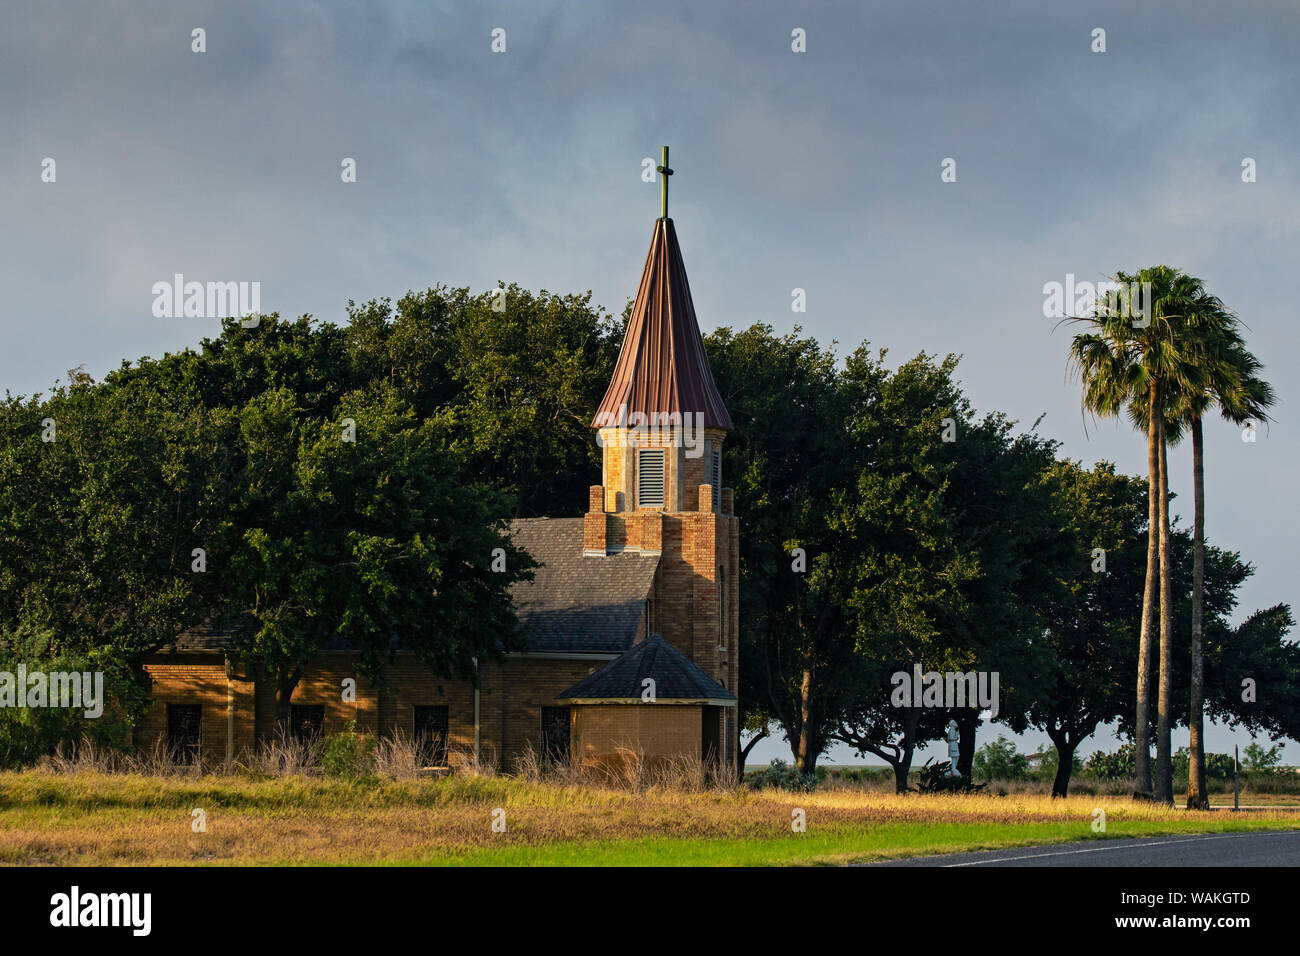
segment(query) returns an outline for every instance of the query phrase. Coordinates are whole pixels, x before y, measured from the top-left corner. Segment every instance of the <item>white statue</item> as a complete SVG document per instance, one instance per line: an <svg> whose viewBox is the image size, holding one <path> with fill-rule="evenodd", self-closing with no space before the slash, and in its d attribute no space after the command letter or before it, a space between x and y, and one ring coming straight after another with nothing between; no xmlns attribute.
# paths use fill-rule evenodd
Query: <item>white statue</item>
<svg viewBox="0 0 1300 956"><path fill-rule="evenodd" d="M946 725L950 770L948 776L953 777L961 776L957 768L960 748L959 742L960 734L957 722L951 719Z"/></svg>

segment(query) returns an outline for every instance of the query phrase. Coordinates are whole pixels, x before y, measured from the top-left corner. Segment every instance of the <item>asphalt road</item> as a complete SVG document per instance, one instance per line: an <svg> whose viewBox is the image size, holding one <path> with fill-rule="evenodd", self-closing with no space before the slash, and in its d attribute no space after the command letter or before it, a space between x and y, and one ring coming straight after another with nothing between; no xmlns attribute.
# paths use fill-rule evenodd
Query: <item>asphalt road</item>
<svg viewBox="0 0 1300 956"><path fill-rule="evenodd" d="M1053 845L900 859L870 865L881 866L946 867L1005 866L1044 867L1185 867L1211 866L1255 867L1300 866L1300 830L1233 834L1212 834L1192 836L1108 839L1080 844Z"/></svg>

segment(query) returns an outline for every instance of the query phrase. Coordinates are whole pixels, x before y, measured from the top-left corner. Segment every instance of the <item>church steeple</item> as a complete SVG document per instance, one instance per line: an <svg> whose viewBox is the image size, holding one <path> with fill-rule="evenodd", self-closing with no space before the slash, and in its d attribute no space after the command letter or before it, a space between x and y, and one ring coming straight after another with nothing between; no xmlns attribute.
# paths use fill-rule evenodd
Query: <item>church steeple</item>
<svg viewBox="0 0 1300 956"><path fill-rule="evenodd" d="M667 215L668 150L665 146L661 166L661 217L655 222L650 248L612 379L593 422L602 451L602 484L589 487L588 507L583 517L583 560L628 564L651 556L657 559L637 641L655 634L725 688L737 688L739 640L739 529L733 489L722 487L722 446L733 425L713 378L698 325L673 221ZM724 766L733 760L729 746L738 732L733 708L727 715L702 716L700 756L719 755Z"/></svg>
<svg viewBox="0 0 1300 956"><path fill-rule="evenodd" d="M592 427L599 428L628 420L631 415L703 416L703 427L733 430L733 424L713 380L696 316L673 222L667 215L667 176L673 172L667 166L667 146L663 153L661 207L665 215L655 222L651 243L622 347L609 387L597 411Z"/></svg>
<svg viewBox="0 0 1300 956"><path fill-rule="evenodd" d="M714 381L704 347L673 222L667 215L668 147L664 148L662 165L661 218L655 221L651 243L617 363L609 386L593 420L604 455L604 510L610 512L695 510L707 502L708 511L721 508L721 444L733 424ZM709 485L708 493L700 493L700 485Z"/></svg>

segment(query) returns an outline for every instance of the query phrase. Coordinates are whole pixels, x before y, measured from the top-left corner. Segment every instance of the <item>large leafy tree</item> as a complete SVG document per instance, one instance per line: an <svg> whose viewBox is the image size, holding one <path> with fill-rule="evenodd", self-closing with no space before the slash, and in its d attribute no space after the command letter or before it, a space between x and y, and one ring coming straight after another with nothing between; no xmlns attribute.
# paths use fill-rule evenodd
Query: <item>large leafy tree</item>
<svg viewBox="0 0 1300 956"><path fill-rule="evenodd" d="M757 325L744 330L719 329L706 338L706 346L716 383L736 426L724 446L726 479L733 488L745 525L741 539L740 724L754 736L737 750L743 754L775 723L784 728L788 739L798 741L806 724L803 692L791 676L796 643L785 629L794 609L806 596L802 574L792 569L794 547L814 556L820 549L810 530L825 527L825 490L834 485L844 425L837 404L837 373L834 353L798 331L777 338L769 326ZM820 654L828 662L843 659L842 646L827 631L818 651L815 643L804 656L812 660ZM825 687L815 688L806 713L814 716Z"/></svg>
<svg viewBox="0 0 1300 956"><path fill-rule="evenodd" d="M1282 736L1300 740L1300 645L1288 636L1296 624L1291 609L1284 603L1252 613L1236 628L1229 627L1220 617L1206 615L1205 704L1207 713L1214 719L1245 728L1253 734L1266 733L1276 740ZM1213 570L1215 550L1209 548L1206 569Z"/></svg>
<svg viewBox="0 0 1300 956"><path fill-rule="evenodd" d="M432 323L394 322L367 342L363 333L312 320L266 316L254 329L232 320L197 349L126 364L98 385L82 376L45 398L6 398L0 416L0 628L9 646L41 646L50 659L81 650L121 669L208 616L235 627L237 651L265 666L278 680L282 709L302 668L329 642L343 640L363 650L363 667L378 675L384 652L395 638L444 672L466 672L475 661L516 645L507 592L530 562L511 548L504 525L514 499L482 477L467 440L474 419L450 403L464 391L448 370L468 361L453 349L423 347ZM453 333L464 313L446 307L439 312ZM506 552L505 572L491 571L496 547ZM355 424L356 441L343 441L345 418Z"/></svg>
<svg viewBox="0 0 1300 956"><path fill-rule="evenodd" d="M1051 795L1066 797L1075 753L1080 743L1101 725L1122 716L1132 701L1126 677L1141 614L1140 595L1146 539L1144 507L1145 483L1116 473L1106 462L1087 470L1073 461L1056 462L1042 477L1053 496L1060 539L1068 544L1065 558L1050 568L1060 584L1040 606L1043 630L1033 643L1043 653L1036 659L1042 670L1030 684L1026 712L1027 723L1046 732L1059 757Z"/></svg>
<svg viewBox="0 0 1300 956"><path fill-rule="evenodd" d="M1051 585L1049 553L1061 550L1041 476L1053 459L1056 446L1031 435L1012 436L1013 424L997 414L976 422L953 377L956 359L935 362L924 354L891 372L880 356L859 348L838 370L832 353L795 333L780 339L759 325L739 333L721 329L707 340L715 375L737 425L726 463L747 521L742 543L742 631L747 641L742 658L742 699L752 731L774 722L782 728L801 770L807 773L834 739L892 762L902 789L915 748L942 732L944 713L891 706L889 676L918 664L925 669L996 669L1009 679L1009 691L1027 680L1041 591ZM978 715L972 711L958 714L972 745Z"/></svg>
<svg viewBox="0 0 1300 956"><path fill-rule="evenodd" d="M1055 460L1056 444L1031 433L1013 434L1015 424L996 412L978 420L953 420L941 453L948 457L945 481L937 498L944 522L942 533L958 562L942 573L949 595L925 604L926 630L881 628L860 646L856 663L863 673L859 695L852 701L835 736L864 754L870 753L893 765L898 790L904 789L915 748L942 735L950 716L959 726L958 770L969 777L981 713L976 705L943 709L893 706L891 680L894 673L910 674L914 665L926 670L998 673L1000 698L997 718L1018 731L1025 728L1025 704L1041 677L1043 650L1035 640L1042 629L1041 611L1058 585L1056 569L1069 562L1069 544L1058 532L1051 490L1043 479Z"/></svg>
<svg viewBox="0 0 1300 956"><path fill-rule="evenodd" d="M847 635L851 636L854 667L844 668L842 680L865 674L869 680L852 684L853 702L877 691L880 662L899 662L898 670L945 670L968 664L972 651L954 632L953 621L970 611L980 576L981 541L961 534L962 504L967 491L960 452L963 430L978 433L970 406L953 377L958 359L951 355L938 362L923 353L890 373L884 364L885 352L872 356L864 346L849 357L842 378L848 441L841 453L846 470L845 483L831 494L830 528L837 534L830 560L842 597ZM862 728L844 728L845 707L834 710L841 739L855 738L854 747L864 742ZM918 731L927 725L921 718L904 720L904 732Z"/></svg>
<svg viewBox="0 0 1300 956"><path fill-rule="evenodd" d="M403 297L394 309L386 299L350 307L346 335L349 357L358 380L387 380L422 418L437 418L445 423L466 480L486 481L514 495L514 515L530 517L582 512L590 483L599 481L600 457L590 420L609 382L620 341L619 323L590 302L591 292L577 295L534 294L513 285L475 296L466 288L437 287Z"/></svg>
<svg viewBox="0 0 1300 956"><path fill-rule="evenodd" d="M284 387L263 393L241 410L241 445L247 457L230 477L237 489L230 514L218 533L213 558L222 569L223 597L220 617L234 627L236 649L276 679L278 718L286 722L291 694L310 662L326 647L342 645L360 650L362 672L381 679L386 655L395 646L419 652L436 671L474 677L475 662L521 646L506 587L528 571L530 560L511 546L504 524L509 498L486 484L462 484L442 426L434 421L418 422L411 408L385 384L342 397L333 421L301 413L294 394ZM503 561L505 571L493 571L494 550Z"/></svg>
<svg viewBox="0 0 1300 956"><path fill-rule="evenodd" d="M1014 434L1015 423L998 412L969 424L949 447L956 460L945 501L954 540L974 556L978 572L960 587L961 603L945 608L938 619L950 657L945 663L958 671L998 672L1002 703L996 718L1019 733L1025 729L1023 700L1032 693L1041 669L1041 650L1035 642L1043 630L1041 610L1058 587L1059 568L1075 560L1069 540L1060 534L1051 491L1044 478L1055 462L1058 444L1030 432ZM981 709L960 707L951 713L960 728L958 771L970 777Z"/></svg>
<svg viewBox="0 0 1300 956"><path fill-rule="evenodd" d="M199 546L226 493L217 474L230 424L223 412L195 406L178 381L174 364L116 371L99 385L83 379L43 397L9 398L0 406L0 629L43 632L49 655L72 653L123 661L159 645L202 615L207 601L203 581L191 571L194 547Z"/></svg>
<svg viewBox="0 0 1300 956"><path fill-rule="evenodd" d="M945 421L968 423L970 411L952 377L956 358L935 362L923 354L892 372L864 345L837 370L833 354L795 333L780 340L765 326L739 332L720 330L707 341L716 379L737 425L735 440L728 443L728 469L747 520L742 543L742 630L748 640L742 655L742 699L753 694L751 715L780 725L802 773L811 772L856 702L875 690L880 661L939 662L948 654L938 614L946 603L961 600L960 585L976 572L974 558L957 547L944 503L954 462L952 445L944 441Z"/></svg>

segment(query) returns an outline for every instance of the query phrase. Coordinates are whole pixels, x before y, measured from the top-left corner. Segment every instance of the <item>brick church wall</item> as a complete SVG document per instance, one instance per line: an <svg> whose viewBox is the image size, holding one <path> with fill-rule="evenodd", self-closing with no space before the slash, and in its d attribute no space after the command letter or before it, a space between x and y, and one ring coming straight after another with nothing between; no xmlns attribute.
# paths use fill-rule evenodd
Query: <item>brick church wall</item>
<svg viewBox="0 0 1300 956"><path fill-rule="evenodd" d="M504 719L498 714L500 728L497 732L501 750L508 755L506 769L510 769L513 757L528 748L540 754L541 734L541 707L555 705L555 696L606 664L605 660L545 660L533 658L512 657L506 659L502 676L504 683Z"/></svg>
<svg viewBox="0 0 1300 956"><path fill-rule="evenodd" d="M222 762L226 758L228 723L228 687L224 663L218 655L206 654L181 655L158 655L145 660L143 666L154 702L137 725L133 734L136 745L147 750L167 737L167 704L200 705L200 757L207 764ZM255 737L254 712L254 681L246 669L236 668L230 683L234 696L234 750L236 754L253 745Z"/></svg>
<svg viewBox="0 0 1300 956"><path fill-rule="evenodd" d="M291 704L322 705L325 709L323 733L341 733L354 718L359 732L414 735L414 707L425 705L448 707L449 743L453 764L461 762L474 750L474 698L471 680L441 677L424 667L414 655L401 655L387 668L385 685L380 689L357 673L355 655L332 652L308 668L292 695ZM480 691L480 747L483 760L498 765L504 752L507 769L524 748L540 749L542 706L556 706L555 696L607 663L604 659L564 660L509 657L502 662L484 665ZM136 728L135 744L146 749L167 737L167 703L201 705L200 744L205 763L225 761L227 733L227 685L224 664L218 652L178 656L159 656L144 663L155 701ZM235 695L235 756L276 735L275 681L256 678L246 668L237 668L232 683ZM342 680L349 677L357 679L356 701L342 700Z"/></svg>
<svg viewBox="0 0 1300 956"><path fill-rule="evenodd" d="M677 705L664 703L651 705L629 704L587 704L573 707L573 752L586 765L603 763L605 757L621 749L626 749L639 754L649 763L666 758L679 757L700 758L702 731L702 707L698 705Z"/></svg>

